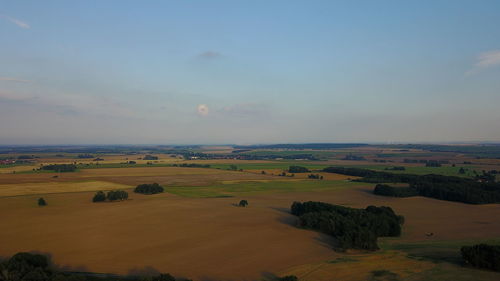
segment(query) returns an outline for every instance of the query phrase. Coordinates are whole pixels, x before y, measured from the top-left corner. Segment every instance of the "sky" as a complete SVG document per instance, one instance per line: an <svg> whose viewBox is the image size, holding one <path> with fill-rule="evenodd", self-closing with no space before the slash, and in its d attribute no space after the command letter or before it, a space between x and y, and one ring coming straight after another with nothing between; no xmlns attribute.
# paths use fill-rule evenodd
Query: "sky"
<svg viewBox="0 0 500 281"><path fill-rule="evenodd" d="M0 144L237 144L327 142L366 142L389 143L500 141L500 1L451 0L413 1L292 1L255 0L201 1L190 0L162 1L55 1L0 0Z"/></svg>

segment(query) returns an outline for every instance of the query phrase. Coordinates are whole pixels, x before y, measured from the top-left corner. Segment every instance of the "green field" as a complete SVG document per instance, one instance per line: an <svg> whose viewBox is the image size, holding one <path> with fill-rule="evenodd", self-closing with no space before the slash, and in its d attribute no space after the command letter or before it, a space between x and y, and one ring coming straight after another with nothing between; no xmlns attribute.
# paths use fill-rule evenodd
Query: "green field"
<svg viewBox="0 0 500 281"><path fill-rule="evenodd" d="M189 186L167 187L165 191L174 194L186 197L197 197L202 198L239 196L260 193L285 192L327 191L330 190L337 190L350 187L367 185L362 183L343 181L296 180L280 181L275 180L273 181L256 181L229 183L223 183L207 186Z"/></svg>

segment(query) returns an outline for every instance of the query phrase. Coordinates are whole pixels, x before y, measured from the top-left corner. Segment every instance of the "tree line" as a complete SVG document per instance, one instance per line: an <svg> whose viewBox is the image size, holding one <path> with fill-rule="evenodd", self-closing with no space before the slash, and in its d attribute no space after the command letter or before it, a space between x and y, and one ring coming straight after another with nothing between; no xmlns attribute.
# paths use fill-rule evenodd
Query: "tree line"
<svg viewBox="0 0 500 281"><path fill-rule="evenodd" d="M398 215L389 207L383 207L369 206L365 209L358 209L352 208L320 202L309 201L304 203L298 202L294 202L291 207L291 213L299 218L299 226L304 228L316 230L335 237L338 243L338 248L343 250L353 248L351 249L378 250L377 237L400 236L401 232L401 226L404 222L404 217Z"/></svg>
<svg viewBox="0 0 500 281"><path fill-rule="evenodd" d="M58 172L72 172L76 171L77 167L76 165L72 164L51 164L49 165L45 165L40 168L42 170L48 170Z"/></svg>
<svg viewBox="0 0 500 281"><path fill-rule="evenodd" d="M405 174L401 174L357 168L333 167L327 167L322 171L360 177L357 181L373 183L405 183L409 184L409 188L414 190L417 195L444 200L475 204L500 203L500 183L492 181L484 181L461 177L439 175L431 174L425 175ZM385 187L377 191L391 192L389 188ZM399 193L395 187L392 192ZM412 193L407 190L403 193ZM386 194L389 196L395 196L397 195ZM379 195L386 195L381 193Z"/></svg>
<svg viewBox="0 0 500 281"><path fill-rule="evenodd" d="M288 172L291 173L306 173L311 171L308 168L300 166L289 166Z"/></svg>
<svg viewBox="0 0 500 281"><path fill-rule="evenodd" d="M212 167L208 164L204 164L190 163L182 163L180 164L174 164L171 166L176 167L183 167L200 168L208 168Z"/></svg>

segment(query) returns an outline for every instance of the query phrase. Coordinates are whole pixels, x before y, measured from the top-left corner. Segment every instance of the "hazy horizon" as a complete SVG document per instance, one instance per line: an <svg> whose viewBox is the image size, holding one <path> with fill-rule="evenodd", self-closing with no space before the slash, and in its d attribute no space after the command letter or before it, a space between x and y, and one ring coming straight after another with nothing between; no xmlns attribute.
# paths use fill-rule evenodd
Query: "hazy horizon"
<svg viewBox="0 0 500 281"><path fill-rule="evenodd" d="M315 143L446 143L500 142L500 38L498 34L500 1L364 1L353 3L349 1L147 1L0 1L0 145L223 144Z"/></svg>

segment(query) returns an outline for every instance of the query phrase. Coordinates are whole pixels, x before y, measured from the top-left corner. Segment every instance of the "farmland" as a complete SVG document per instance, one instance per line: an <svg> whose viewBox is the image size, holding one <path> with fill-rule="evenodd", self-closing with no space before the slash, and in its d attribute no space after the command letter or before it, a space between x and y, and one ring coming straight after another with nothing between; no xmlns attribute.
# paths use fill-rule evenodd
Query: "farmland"
<svg viewBox="0 0 500 281"><path fill-rule="evenodd" d="M454 152L410 151L412 157L426 159L444 159L448 162L440 167L426 167L422 164L404 163L406 151L375 147L357 147L319 152L324 158L317 161L281 159L243 160L227 158L215 159L185 159L177 154L148 152L134 155L136 164L124 164L133 157L126 154L94 154L104 160L78 159L71 152L55 158L53 153L37 153L31 164L0 168L0 229L0 240L9 242L0 245L0 256L9 256L21 251L35 251L50 254L54 262L69 271L81 271L127 275L133 272L159 271L196 280L272 280L272 276L295 275L301 280L468 280L498 280L500 274L462 266L459 251L461 246L484 242L498 244L500 235L500 206L496 204L473 205L421 197L395 198L373 195L373 184L353 181L356 177L322 172L323 168L330 166L356 167L396 173L427 174L431 173L472 178L486 167L492 170L500 166L496 158L479 159ZM289 213L291 202L308 200L326 202L354 208L364 208L369 205L388 206L406 218L401 237L379 238L380 250L373 252L354 250L340 252L332 250L333 237L297 227L297 219ZM97 190L126 190L130 194L128 200L119 202L93 203L91 199ZM132 192L135 185L155 182L165 187L165 192L153 195L136 194ZM41 165L71 163L79 165L75 172L43 172L35 170ZM290 174L287 170L292 165L306 167L311 172ZM204 147L202 152L224 155L227 149ZM305 151L267 151L257 150L256 154L276 153L292 155ZM341 159L348 153L362 155L365 160L355 161ZM36 200L42 196L49 205L43 207L36 206ZM210 167L178 167L183 164L194 163ZM158 160L141 160L147 154L158 156ZM385 170L394 166L405 166L405 171ZM324 179L308 179L310 173L321 175ZM247 200L249 205L243 208L236 205L241 200ZM460 167L468 168L466 173L459 174ZM375 162L381 158L392 162ZM384 151L384 157L376 156Z"/></svg>

